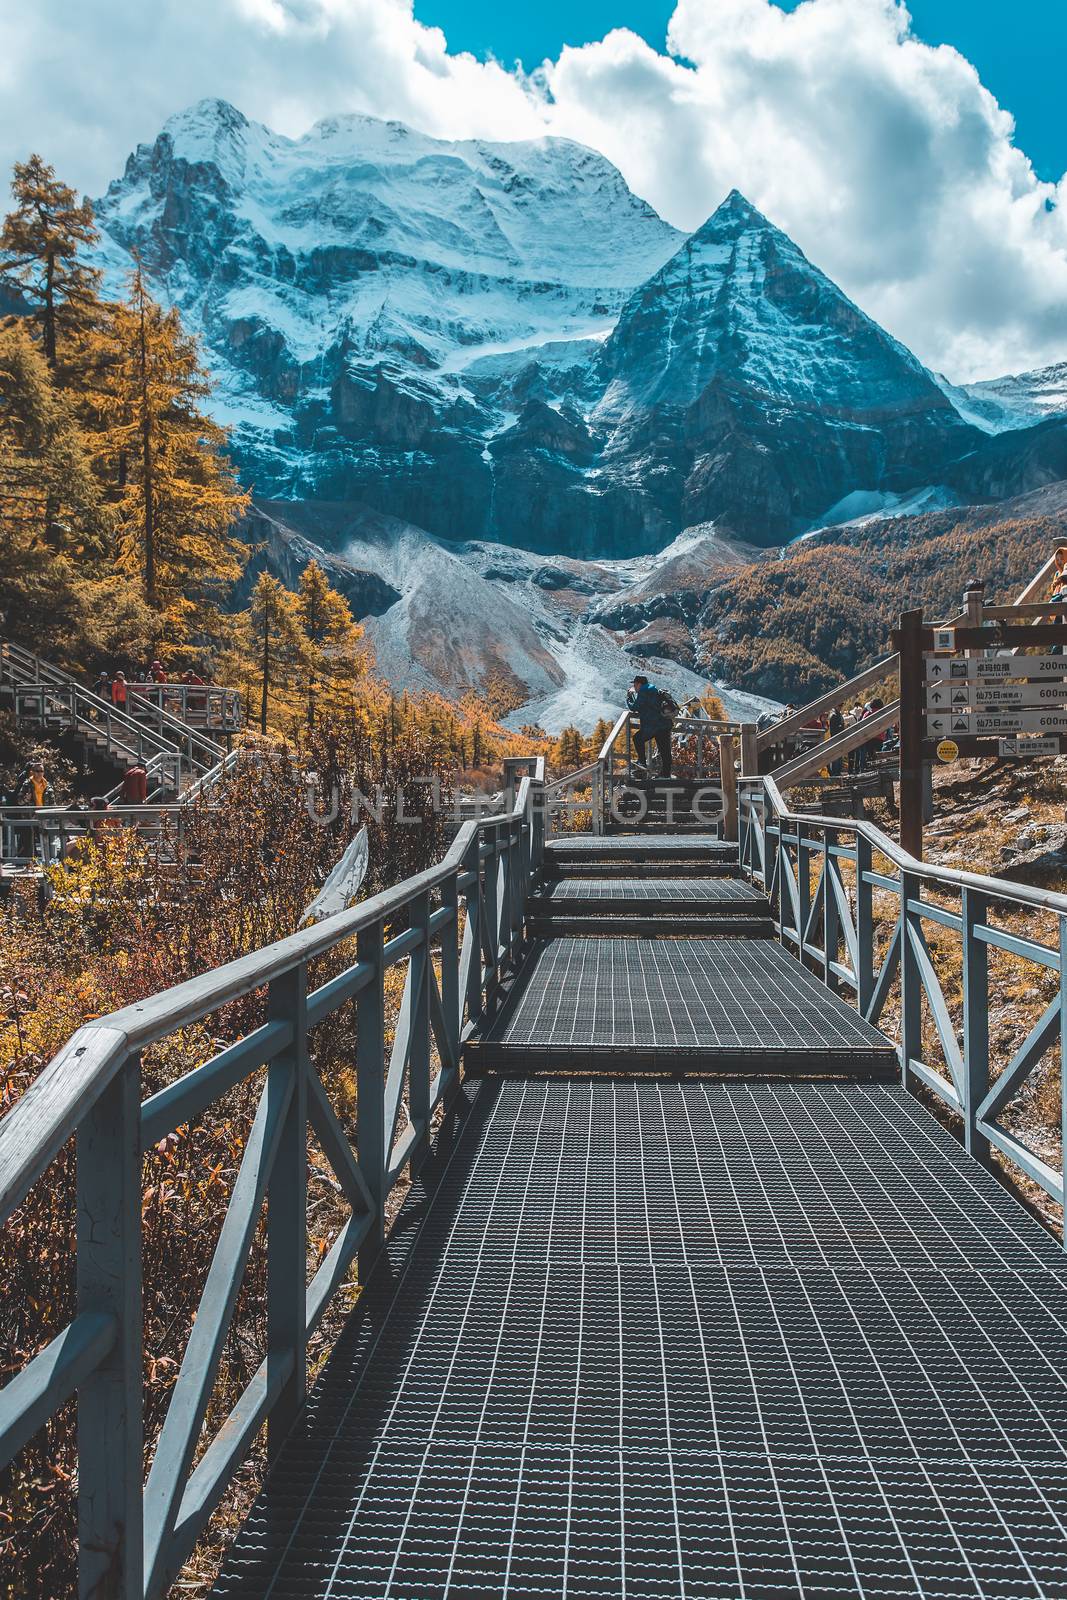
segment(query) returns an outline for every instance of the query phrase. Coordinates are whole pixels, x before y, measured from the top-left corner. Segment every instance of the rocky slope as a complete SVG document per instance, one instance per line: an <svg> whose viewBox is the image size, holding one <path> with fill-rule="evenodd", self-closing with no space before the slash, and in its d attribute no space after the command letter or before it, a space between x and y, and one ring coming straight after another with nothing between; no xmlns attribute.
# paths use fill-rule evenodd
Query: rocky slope
<svg viewBox="0 0 1067 1600"><path fill-rule="evenodd" d="M679 575L694 560L707 577L737 565L748 554L719 539L686 536L662 556L588 563L565 557L550 558L494 543L449 541L355 503L258 502L248 534L261 548L255 559L287 577L314 552L360 616L379 669L394 683L413 689L434 689L455 700L472 691L491 701L493 712L514 727L536 722L553 733L569 723L591 728L601 716L614 721L636 670L651 671L681 702L705 690L709 676L693 670L689 634L678 652L642 650L641 640L598 616L600 605L660 586L660 573ZM756 716L768 703L764 697L722 690L730 714Z"/></svg>

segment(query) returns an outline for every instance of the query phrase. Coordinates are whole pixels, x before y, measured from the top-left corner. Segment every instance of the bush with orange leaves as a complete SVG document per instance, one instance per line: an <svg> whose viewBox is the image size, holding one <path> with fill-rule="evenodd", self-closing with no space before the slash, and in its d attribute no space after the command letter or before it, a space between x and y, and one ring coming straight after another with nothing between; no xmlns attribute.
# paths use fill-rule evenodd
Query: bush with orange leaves
<svg viewBox="0 0 1067 1600"><path fill-rule="evenodd" d="M431 864L443 852L446 823L424 778L436 775L449 799L445 753L410 730L369 732L355 721L322 723L298 748L286 747L242 767L226 785L157 837L118 827L79 842L50 872L50 900L39 916L31 898L9 904L0 955L0 1107L6 1113L78 1025L293 932L328 871L364 820L370 831L369 894ZM244 1148L261 1082L257 1075L145 1154L143 1195L146 1454L150 1452L173 1385ZM0 1234L0 1362L5 1379L21 1369L72 1317L74 1306L74 1152L68 1145ZM0 1591L5 1600L57 1600L76 1591L74 1406L69 1406L24 1450L0 1481ZM144 1096L182 1075L264 1020L264 994L241 999L144 1053ZM229 1336L207 1426L217 1426L257 1367L264 1350L264 1256L257 1237ZM353 1018L349 1007L314 1030L313 1055L341 1121L351 1129L355 1103ZM326 1163L311 1145L309 1270L326 1248L339 1208ZM320 984L355 956L349 947L317 962L309 979ZM358 791L380 804L380 819L352 807Z"/></svg>

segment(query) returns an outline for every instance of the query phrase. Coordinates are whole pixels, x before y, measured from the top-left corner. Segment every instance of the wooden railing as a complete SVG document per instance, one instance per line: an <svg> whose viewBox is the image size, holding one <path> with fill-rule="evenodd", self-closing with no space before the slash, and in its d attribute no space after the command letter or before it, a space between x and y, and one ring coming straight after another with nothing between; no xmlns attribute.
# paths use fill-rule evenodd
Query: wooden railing
<svg viewBox="0 0 1067 1600"><path fill-rule="evenodd" d="M526 945L526 891L543 853L542 762L536 777L523 779L512 811L463 826L440 864L318 925L81 1028L0 1123L0 1226L5 1224L72 1135L77 1145L77 1315L0 1393L0 1467L76 1393L78 1401L79 1580L82 1597L134 1600L164 1595L265 1423L272 1458L304 1405L307 1339L356 1260L372 1261L384 1238L387 1199L405 1168L415 1171L432 1145L435 1112L456 1093L464 1035L491 1014ZM142 1152L214 1104L232 1087L261 1072L264 1084L169 1407L143 1484ZM204 1448L203 1427L243 1275L267 1199L267 1354L223 1425ZM260 989L267 993L263 1025L142 1102L140 1052ZM354 999L358 1107L355 1129L343 1127L315 1065L312 1029ZM332 1167L350 1215L308 1284L307 1176L309 1128ZM309 992L309 964L354 939L354 957L335 977ZM388 1048L384 974L402 961L408 965L392 1046Z"/></svg>
<svg viewBox="0 0 1067 1600"><path fill-rule="evenodd" d="M11 692L17 719L47 728L50 724L76 728L82 735L103 736L112 755L121 762L144 764L158 783L176 793L186 778L199 778L210 772L224 755L221 747L174 711L184 694L235 697L236 691L205 687L167 686L167 693L178 698L165 704L155 693L160 685L127 686L125 703L119 705L82 686L76 679L17 644L0 640L0 683Z"/></svg>
<svg viewBox="0 0 1067 1600"><path fill-rule="evenodd" d="M832 989L851 993L862 1016L895 1036L904 1084L929 1091L959 1118L966 1149L985 1163L994 1147L1017 1174L1024 1174L1059 1207L1065 1202L1061 1139L1050 1137L1048 1150L1036 1148L1002 1118L1050 1051L1067 1067L1067 895L918 861L870 822L794 813L784 801L776 775L742 782L740 851L743 871L768 892L779 939ZM996 1076L990 1065L990 951L1004 952L1021 963L1027 979L1012 986L1041 993L1046 974L1054 974L1054 990L1026 1021L1014 1022L1018 1039ZM1033 920L1043 913L1056 935L1047 944L1034 936ZM1060 1122L1067 1130L1067 1071L1060 1071ZM963 987L959 1000L951 1004L944 992L950 976ZM934 950L927 933L931 926L940 930L945 949Z"/></svg>
<svg viewBox="0 0 1067 1600"><path fill-rule="evenodd" d="M634 748L633 737L638 722L628 709L621 711L595 759L549 784L544 792L548 832L565 832L576 817L595 834L604 834L619 791L633 783ZM672 741L677 761L693 770L686 774L698 783L707 781L709 788L719 788L721 776L722 739L732 739L740 732L740 724L707 718L678 717L672 727Z"/></svg>
<svg viewBox="0 0 1067 1600"><path fill-rule="evenodd" d="M141 841L156 840L165 835L177 856L181 854L190 813L178 806L147 805L137 806L110 805L107 809L0 807L0 861L7 867L45 866L68 857L81 841L91 839L98 842L111 830L133 829Z"/></svg>

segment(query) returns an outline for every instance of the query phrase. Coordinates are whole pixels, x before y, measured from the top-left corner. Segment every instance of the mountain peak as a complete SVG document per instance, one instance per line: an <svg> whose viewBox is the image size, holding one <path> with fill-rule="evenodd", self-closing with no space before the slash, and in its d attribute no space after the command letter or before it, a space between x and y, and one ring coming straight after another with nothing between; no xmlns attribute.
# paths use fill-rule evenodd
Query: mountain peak
<svg viewBox="0 0 1067 1600"><path fill-rule="evenodd" d="M735 188L701 227L691 235L656 275L631 296L603 353L606 369L616 381L613 403L624 409L634 404L691 406L720 375L774 401L810 410L831 404L843 413L928 407L943 409L945 399L932 378L914 357L860 311L802 250Z"/></svg>
<svg viewBox="0 0 1067 1600"><path fill-rule="evenodd" d="M764 232L784 237L770 220L735 187L701 226L690 237L689 244L699 244L707 240L716 241L736 238L748 231Z"/></svg>
<svg viewBox="0 0 1067 1600"><path fill-rule="evenodd" d="M250 126L249 121L240 110L227 101L217 97L206 97L171 115L166 121L163 131L173 134L193 129L210 132L217 135L241 133Z"/></svg>
<svg viewBox="0 0 1067 1600"><path fill-rule="evenodd" d="M735 217L748 223L753 222L769 226L766 217L737 188L733 188L717 209L711 220L715 217Z"/></svg>

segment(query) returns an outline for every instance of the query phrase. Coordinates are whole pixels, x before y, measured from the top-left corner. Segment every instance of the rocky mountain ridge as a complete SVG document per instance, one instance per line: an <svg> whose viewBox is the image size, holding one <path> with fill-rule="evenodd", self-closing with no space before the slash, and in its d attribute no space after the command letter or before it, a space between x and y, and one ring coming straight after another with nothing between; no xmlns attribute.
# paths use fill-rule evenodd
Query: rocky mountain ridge
<svg viewBox="0 0 1067 1600"><path fill-rule="evenodd" d="M171 119L152 144L139 146L97 207L109 274L119 276L136 248L160 293L202 334L245 478L268 497L360 503L451 540L483 539L578 557L622 558L663 548L687 526L715 519L726 532L767 546L799 534L853 493L902 493L977 474L991 442L915 357L874 323L735 190L698 232L684 239L631 191L606 158L566 140L444 142L365 116L328 117L298 140L276 135L223 102L206 101ZM1015 440L998 450L997 493L1036 487L1041 469Z"/></svg>
<svg viewBox="0 0 1067 1600"><path fill-rule="evenodd" d="M137 251L157 292L201 337L237 462L260 502L258 557L290 580L312 553L331 563L395 682L455 691L512 682L516 720L573 714L569 683L622 682L631 658L653 659L687 691L707 667L695 624L708 586L758 547L774 550L826 523L1015 496L1067 477L1067 422L1059 416L1055 373L954 390L873 322L737 191L689 238L662 221L601 155L565 140L447 142L365 116L328 117L297 140L275 134L221 101L205 101L172 118L153 142L139 146L98 205L101 265L116 288ZM470 628L449 632L434 609L468 601Z"/></svg>

